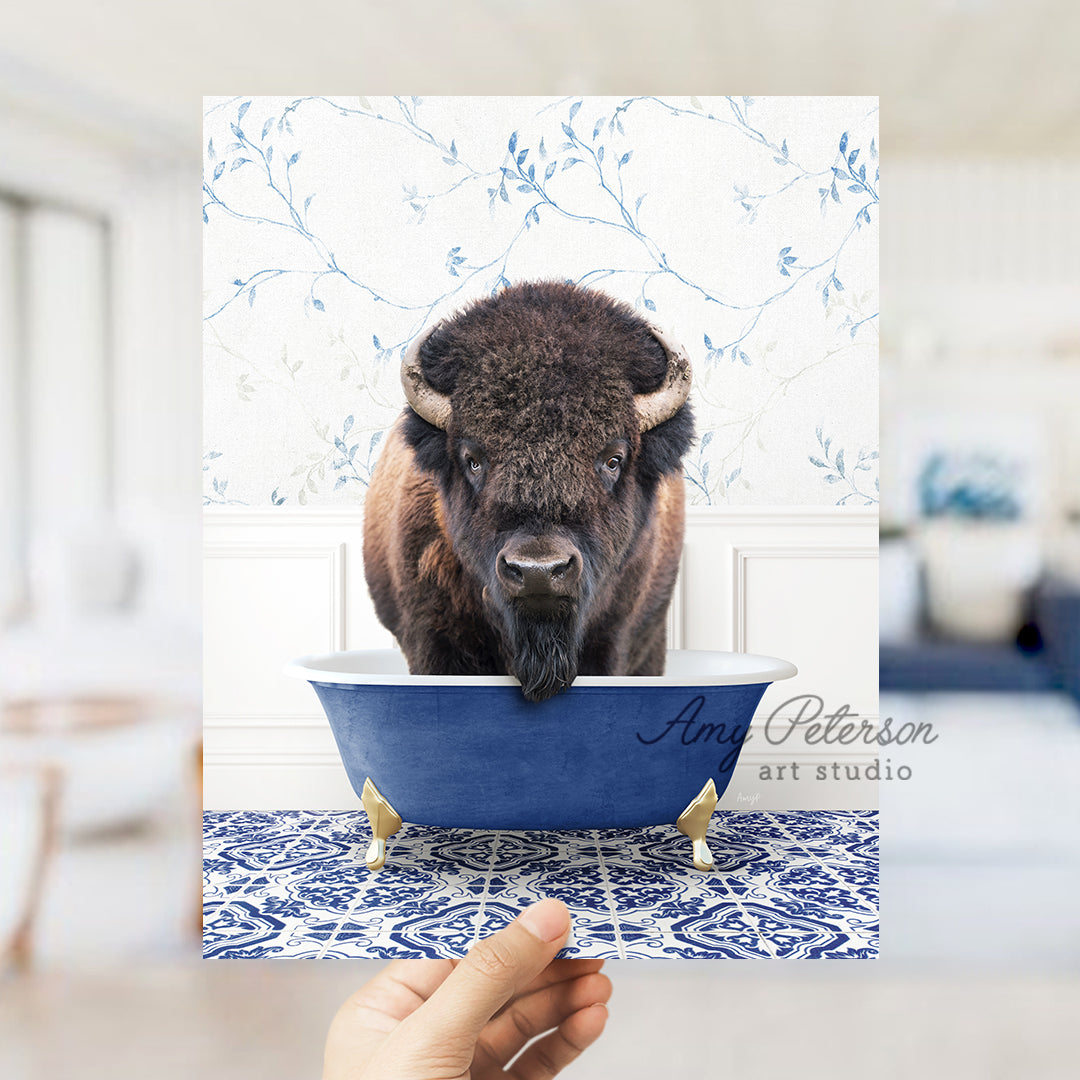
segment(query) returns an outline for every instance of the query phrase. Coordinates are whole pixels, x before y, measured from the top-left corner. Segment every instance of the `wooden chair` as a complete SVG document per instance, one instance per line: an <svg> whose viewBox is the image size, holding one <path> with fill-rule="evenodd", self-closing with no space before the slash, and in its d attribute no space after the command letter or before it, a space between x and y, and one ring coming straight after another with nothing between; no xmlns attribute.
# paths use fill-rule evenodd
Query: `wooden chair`
<svg viewBox="0 0 1080 1080"><path fill-rule="evenodd" d="M56 850L58 813L61 784L60 770L47 766L0 766L0 805L4 805L4 817L0 824L0 835L7 834L6 841L0 844L0 972L6 970L25 971L32 965L34 930L43 899L49 864Z"/></svg>

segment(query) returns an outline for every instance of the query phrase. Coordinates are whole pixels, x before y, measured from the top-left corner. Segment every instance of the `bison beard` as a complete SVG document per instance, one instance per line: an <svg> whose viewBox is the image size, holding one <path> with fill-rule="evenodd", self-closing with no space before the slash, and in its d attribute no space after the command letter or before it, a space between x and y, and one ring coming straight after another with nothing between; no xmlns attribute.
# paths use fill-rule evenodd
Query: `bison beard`
<svg viewBox="0 0 1080 1080"><path fill-rule="evenodd" d="M514 611L507 620L508 653L507 665L511 673L520 681L523 693L527 700L538 702L546 699L570 686L577 675L578 660L582 645L580 621L572 607L568 606L566 611L540 617L528 612Z"/></svg>

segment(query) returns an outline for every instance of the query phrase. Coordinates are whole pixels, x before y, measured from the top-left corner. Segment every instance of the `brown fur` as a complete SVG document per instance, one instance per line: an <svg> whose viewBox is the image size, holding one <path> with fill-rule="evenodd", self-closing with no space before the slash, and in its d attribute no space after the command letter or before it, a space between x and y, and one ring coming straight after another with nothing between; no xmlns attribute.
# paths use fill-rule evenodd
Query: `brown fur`
<svg viewBox="0 0 1080 1080"><path fill-rule="evenodd" d="M666 618L683 538L684 498L680 462L693 434L689 407L648 433L635 430L634 395L654 389L667 372L664 352L634 311L600 293L560 284L544 283L512 287L438 326L420 351L427 381L452 398L453 414L447 430L441 432L407 409L387 438L367 496L364 545L365 573L380 620L395 634L414 674L518 674L529 697L542 698L570 683L576 674L659 675L664 665ZM529 612L503 594L494 567L508 536L562 539L580 549L584 566L580 591L552 617ZM614 439L626 450L621 473L613 483L601 466ZM463 447L484 459L484 473L478 481L463 465Z"/></svg>

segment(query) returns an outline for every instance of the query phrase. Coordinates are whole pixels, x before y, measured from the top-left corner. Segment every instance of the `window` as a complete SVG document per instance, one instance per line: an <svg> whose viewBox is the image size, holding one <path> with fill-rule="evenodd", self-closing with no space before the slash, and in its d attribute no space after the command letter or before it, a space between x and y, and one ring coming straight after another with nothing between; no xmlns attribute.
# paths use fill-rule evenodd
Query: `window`
<svg viewBox="0 0 1080 1080"><path fill-rule="evenodd" d="M0 528L0 623L16 618L28 609L27 566L30 549L41 537L62 533L110 512L113 497L112 394L110 343L110 233L106 220L92 213L4 194L0 198Z"/></svg>

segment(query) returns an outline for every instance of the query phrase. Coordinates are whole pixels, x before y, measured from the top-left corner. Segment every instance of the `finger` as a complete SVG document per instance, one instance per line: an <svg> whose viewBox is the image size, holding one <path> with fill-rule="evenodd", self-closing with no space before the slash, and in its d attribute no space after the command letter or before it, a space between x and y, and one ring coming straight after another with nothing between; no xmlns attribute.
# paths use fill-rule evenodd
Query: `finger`
<svg viewBox="0 0 1080 1080"><path fill-rule="evenodd" d="M452 971L451 961L417 959L393 961L380 970L376 976L347 999L340 1011L345 1017L363 1015L369 1022L378 1016L389 1019L391 1024L380 1023L376 1026L387 1031L423 1004Z"/></svg>
<svg viewBox="0 0 1080 1080"><path fill-rule="evenodd" d="M508 1008L513 1001L550 986L569 981L600 971L605 963L603 959L583 958L564 958L554 960L542 970L538 976L518 993L517 997L509 1002L503 1008Z"/></svg>
<svg viewBox="0 0 1080 1080"><path fill-rule="evenodd" d="M485 1027L478 1045L496 1062L504 1066L533 1038L558 1026L570 1017L594 1004L604 1004L610 999L612 988L610 980L602 974L593 973L568 982L558 983L517 999Z"/></svg>
<svg viewBox="0 0 1080 1080"><path fill-rule="evenodd" d="M453 961L442 959L401 959L390 962L379 974L379 978L385 980L387 984L399 987L402 991L415 996L417 1006L428 999L453 971Z"/></svg>
<svg viewBox="0 0 1080 1080"><path fill-rule="evenodd" d="M375 977L345 1000L333 1019L328 1032L325 1050L324 1076L329 1080L355 1076L355 1070L351 1063L367 1061L405 1018L417 1009L452 969L448 961L417 960L391 963L379 971Z"/></svg>
<svg viewBox="0 0 1080 1080"><path fill-rule="evenodd" d="M609 1015L604 1004L593 1004L567 1018L558 1028L529 1046L509 1071L509 1075L517 1080L548 1080L556 1075L576 1058L601 1035Z"/></svg>
<svg viewBox="0 0 1080 1080"><path fill-rule="evenodd" d="M532 983L565 943L570 930L570 915L565 905L555 899L545 899L529 907L510 924L486 939L478 941L429 999L407 1022L418 1044L441 1045L451 1038L473 1045L486 1023L512 998Z"/></svg>

